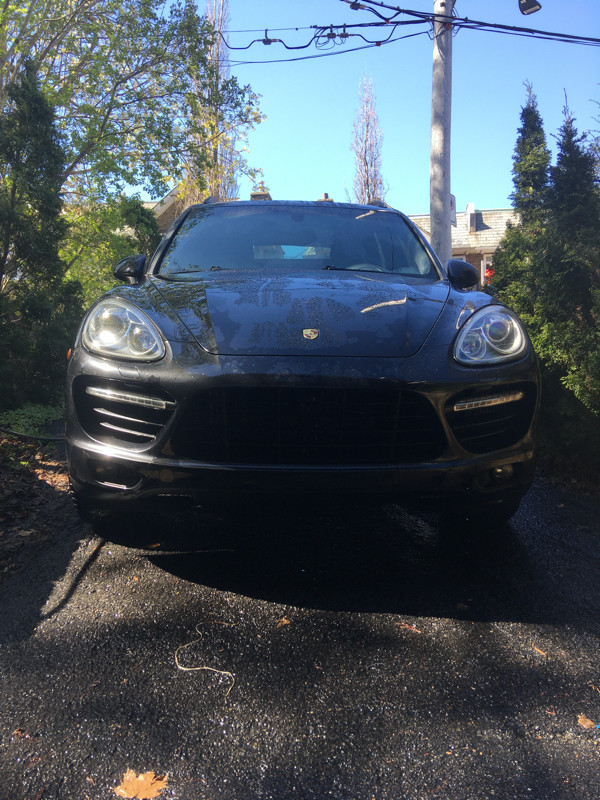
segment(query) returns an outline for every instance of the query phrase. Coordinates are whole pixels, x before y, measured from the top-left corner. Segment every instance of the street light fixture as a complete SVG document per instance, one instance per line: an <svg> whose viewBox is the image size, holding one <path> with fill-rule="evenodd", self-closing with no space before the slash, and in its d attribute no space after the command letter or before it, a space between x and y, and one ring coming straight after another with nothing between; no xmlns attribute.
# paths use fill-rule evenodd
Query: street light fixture
<svg viewBox="0 0 600 800"><path fill-rule="evenodd" d="M541 9L541 4L535 0L519 0L519 8L522 14L527 15L537 12Z"/></svg>

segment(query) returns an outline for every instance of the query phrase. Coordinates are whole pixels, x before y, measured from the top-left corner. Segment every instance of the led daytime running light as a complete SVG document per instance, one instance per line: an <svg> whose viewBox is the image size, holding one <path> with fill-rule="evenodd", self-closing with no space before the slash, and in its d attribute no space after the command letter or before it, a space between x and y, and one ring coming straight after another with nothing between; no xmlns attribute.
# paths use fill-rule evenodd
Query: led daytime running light
<svg viewBox="0 0 600 800"><path fill-rule="evenodd" d="M159 410L165 410L169 407L173 407L175 403L171 401L167 401L157 398L112 390L99 387L88 386L86 389L87 394L111 401L135 405L152 408Z"/></svg>
<svg viewBox="0 0 600 800"><path fill-rule="evenodd" d="M455 404L453 408L454 412L472 410L480 408L495 406L512 402L516 402L524 398L524 391L518 391L512 393L496 396L489 396L461 402Z"/></svg>

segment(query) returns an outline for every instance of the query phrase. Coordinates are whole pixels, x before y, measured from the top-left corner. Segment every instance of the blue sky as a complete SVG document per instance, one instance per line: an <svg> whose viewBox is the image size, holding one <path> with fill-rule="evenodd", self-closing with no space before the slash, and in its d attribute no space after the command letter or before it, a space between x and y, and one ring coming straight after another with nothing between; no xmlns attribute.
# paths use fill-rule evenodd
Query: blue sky
<svg viewBox="0 0 600 800"><path fill-rule="evenodd" d="M350 147L353 121L358 105L358 87L364 74L372 78L380 126L383 133L382 172L389 189L385 200L409 214L429 212L429 135L431 103L432 42L426 33L380 47L344 53L361 42L352 39L331 51L341 55L278 63L240 63L294 58L326 52L315 48L290 52L280 44L257 44L248 50L230 53L233 74L261 96L260 106L266 118L250 136L249 163L264 170L264 179L274 198L312 200L326 192L336 200L345 200L352 189L354 162ZM567 44L474 30L460 30L453 40L452 160L452 188L459 212L471 201L479 208L509 207L512 159L521 108L527 99L524 82L530 81L536 94L550 148L555 153L554 137L562 123L565 95L580 132L600 129L600 58L600 47ZM368 11L353 10L341 0L230 0L230 45L242 47L268 30L270 38L283 38L288 45L305 43L311 36L310 26L375 21ZM456 0L455 15L476 20L600 38L600 3L596 0L541 0L542 10L525 18L519 11L517 0ZM409 0L398 7L432 13L433 0ZM240 198L247 199L251 186L244 178L240 182Z"/></svg>

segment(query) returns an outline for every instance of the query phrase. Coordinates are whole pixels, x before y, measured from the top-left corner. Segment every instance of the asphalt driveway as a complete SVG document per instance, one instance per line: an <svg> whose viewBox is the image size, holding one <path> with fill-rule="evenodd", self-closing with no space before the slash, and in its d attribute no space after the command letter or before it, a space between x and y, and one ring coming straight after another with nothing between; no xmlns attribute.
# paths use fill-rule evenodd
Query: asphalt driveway
<svg viewBox="0 0 600 800"><path fill-rule="evenodd" d="M309 799L398 800L512 798L596 798L600 796L599 508L591 501L538 482L513 522L498 537L483 529L461 531L441 528L436 517L409 513L398 507L240 508L223 515L200 513L154 520L135 548L120 545L127 523L94 533L64 506L60 524L0 586L0 669L1 681L0 800L76 800L155 796L180 800Z"/></svg>

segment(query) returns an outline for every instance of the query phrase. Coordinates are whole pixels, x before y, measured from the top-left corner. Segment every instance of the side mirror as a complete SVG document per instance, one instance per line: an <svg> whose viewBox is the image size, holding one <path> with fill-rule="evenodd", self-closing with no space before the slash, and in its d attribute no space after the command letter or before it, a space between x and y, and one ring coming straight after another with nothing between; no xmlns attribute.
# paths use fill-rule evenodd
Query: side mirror
<svg viewBox="0 0 600 800"><path fill-rule="evenodd" d="M125 282L129 284L136 284L141 282L144 274L147 259L145 255L139 254L121 260L114 268L113 273L117 279Z"/></svg>
<svg viewBox="0 0 600 800"><path fill-rule="evenodd" d="M449 280L455 288L462 289L467 289L479 283L480 278L479 271L472 265L467 262L457 259L450 259L447 263L446 268Z"/></svg>

